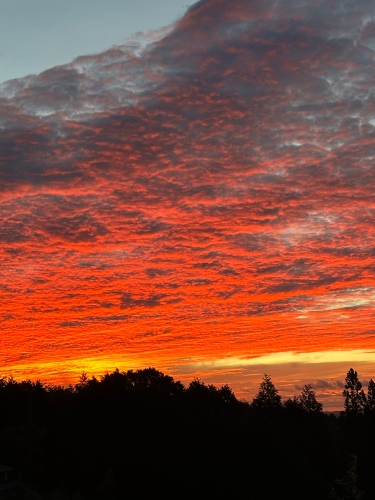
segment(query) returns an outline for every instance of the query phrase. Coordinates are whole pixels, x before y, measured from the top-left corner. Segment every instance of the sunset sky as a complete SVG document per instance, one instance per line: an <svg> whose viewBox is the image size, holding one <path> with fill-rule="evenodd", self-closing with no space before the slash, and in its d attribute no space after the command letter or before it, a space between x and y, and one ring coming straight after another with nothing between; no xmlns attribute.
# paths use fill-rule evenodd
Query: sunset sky
<svg viewBox="0 0 375 500"><path fill-rule="evenodd" d="M145 15L145 34L116 34L106 50L93 54L93 45L71 62L0 84L0 374L59 383L75 383L82 371L95 376L117 367L122 370L152 366L185 382L197 377L217 385L228 383L239 398L252 399L265 372L269 374L283 397L298 394L299 386L312 382L326 410L343 408L342 387L347 370L354 366L364 384L375 372L375 3L371 0L202 0L189 7L185 15L181 3L171 19L158 18L149 26L150 15ZM46 54L55 41L52 28L45 44Z"/></svg>

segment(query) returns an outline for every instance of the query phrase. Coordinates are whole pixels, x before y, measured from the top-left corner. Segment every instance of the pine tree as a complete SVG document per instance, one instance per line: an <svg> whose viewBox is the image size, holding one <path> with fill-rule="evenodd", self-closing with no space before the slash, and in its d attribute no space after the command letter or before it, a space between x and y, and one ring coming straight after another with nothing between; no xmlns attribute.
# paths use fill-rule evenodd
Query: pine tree
<svg viewBox="0 0 375 500"><path fill-rule="evenodd" d="M375 411L375 383L372 378L370 380L368 384L367 400L366 409L370 411Z"/></svg>
<svg viewBox="0 0 375 500"><path fill-rule="evenodd" d="M88 386L89 382L89 380L86 372L82 372L81 376L79 377L79 381L75 386L76 393L81 391Z"/></svg>
<svg viewBox="0 0 375 500"><path fill-rule="evenodd" d="M275 387L271 380L271 377L265 374L263 378L263 381L260 385L259 391L252 403L252 406L259 408L276 408L281 407L281 398L279 394L278 396L278 391Z"/></svg>
<svg viewBox="0 0 375 500"><path fill-rule="evenodd" d="M322 412L322 407L323 407L322 403L318 402L316 398L316 394L313 389L311 384L303 385L301 394L298 398L299 403L302 409L310 413L318 413Z"/></svg>
<svg viewBox="0 0 375 500"><path fill-rule="evenodd" d="M345 400L344 406L346 414L351 414L355 415L363 412L365 407L366 407L367 401L364 391L363 391L361 382L359 381L357 373L354 369L350 368L347 374L345 381L345 388L342 393Z"/></svg>

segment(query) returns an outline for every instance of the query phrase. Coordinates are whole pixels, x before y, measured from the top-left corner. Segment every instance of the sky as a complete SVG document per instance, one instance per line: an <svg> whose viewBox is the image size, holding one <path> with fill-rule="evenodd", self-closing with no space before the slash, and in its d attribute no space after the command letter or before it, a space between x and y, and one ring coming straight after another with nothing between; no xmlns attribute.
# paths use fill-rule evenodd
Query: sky
<svg viewBox="0 0 375 500"><path fill-rule="evenodd" d="M53 0L0 0L0 82L30 74L36 74L54 66L64 64L83 54L92 54L100 52L114 45L123 43L126 38L138 32L146 32L159 29L177 21L193 2L188 0Z"/></svg>
<svg viewBox="0 0 375 500"><path fill-rule="evenodd" d="M312 383L325 409L343 409L342 387L346 373L353 366L364 384L375 375L375 199L375 6L372 0L200 0L167 27L162 22L150 32L139 33L100 52L87 54L38 74L0 83L0 372L4 375L62 383L76 382L82 372L97 376L116 367L123 370L153 366L185 382L197 377L208 383L229 384L239 397L252 401L264 373L269 374L284 398L298 393L302 384ZM50 30L51 46L56 33Z"/></svg>

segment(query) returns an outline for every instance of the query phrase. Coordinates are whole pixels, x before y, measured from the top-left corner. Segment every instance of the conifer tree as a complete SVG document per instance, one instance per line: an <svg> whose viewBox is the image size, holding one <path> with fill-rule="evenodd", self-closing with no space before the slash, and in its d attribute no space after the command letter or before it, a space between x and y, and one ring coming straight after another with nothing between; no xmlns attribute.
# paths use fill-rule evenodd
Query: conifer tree
<svg viewBox="0 0 375 500"><path fill-rule="evenodd" d="M322 403L318 402L316 398L316 394L311 384L303 385L301 394L298 398L299 403L302 409L310 413L318 413L322 412L322 407L323 407Z"/></svg>
<svg viewBox="0 0 375 500"><path fill-rule="evenodd" d="M260 384L259 392L255 397L252 403L252 407L263 408L274 408L281 407L281 398L277 390L271 380L271 377L265 374L263 378L263 382Z"/></svg>
<svg viewBox="0 0 375 500"><path fill-rule="evenodd" d="M342 393L345 400L344 406L346 414L351 414L355 415L363 412L365 407L366 407L367 401L364 391L363 391L361 382L359 381L357 372L353 369L351 367L347 374L345 381L345 388Z"/></svg>
<svg viewBox="0 0 375 500"><path fill-rule="evenodd" d="M371 378L368 384L367 400L366 409L371 411L375 411L375 382Z"/></svg>

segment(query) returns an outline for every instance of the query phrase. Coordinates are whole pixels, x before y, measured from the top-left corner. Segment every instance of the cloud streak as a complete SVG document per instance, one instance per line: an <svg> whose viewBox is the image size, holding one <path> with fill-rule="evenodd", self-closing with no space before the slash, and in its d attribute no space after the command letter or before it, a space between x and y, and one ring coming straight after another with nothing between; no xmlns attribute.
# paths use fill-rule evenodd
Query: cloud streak
<svg viewBox="0 0 375 500"><path fill-rule="evenodd" d="M249 355L374 347L374 253L375 65L375 9L372 1L343 2L338 0L281 1L207 0L196 3L176 25L142 40L136 37L101 54L82 57L41 74L7 82L0 86L0 281L3 366L15 364L21 348L36 362L42 357L53 363L60 355L91 359L106 349L124 359L130 353L133 359L164 366L186 357L211 360ZM58 348L51 349L47 340L53 337ZM153 336L141 337L144 331L154 331Z"/></svg>

